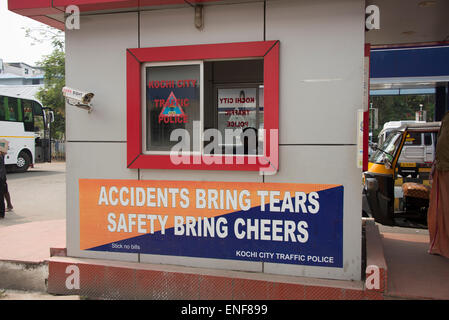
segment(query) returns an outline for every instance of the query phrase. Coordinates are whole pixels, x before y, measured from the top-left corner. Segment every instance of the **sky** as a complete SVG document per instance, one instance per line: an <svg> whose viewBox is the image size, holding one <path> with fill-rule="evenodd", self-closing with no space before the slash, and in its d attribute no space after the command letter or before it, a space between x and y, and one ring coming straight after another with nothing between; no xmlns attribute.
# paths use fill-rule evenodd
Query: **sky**
<svg viewBox="0 0 449 320"><path fill-rule="evenodd" d="M47 27L43 24L26 17L13 13L7 9L7 0L0 0L0 58L5 62L23 62L33 66L35 66L38 61L42 60L43 55L51 54L52 49L51 41L48 40L43 43L36 43L32 46L33 40L25 37L25 30L21 29L21 27L35 29Z"/></svg>

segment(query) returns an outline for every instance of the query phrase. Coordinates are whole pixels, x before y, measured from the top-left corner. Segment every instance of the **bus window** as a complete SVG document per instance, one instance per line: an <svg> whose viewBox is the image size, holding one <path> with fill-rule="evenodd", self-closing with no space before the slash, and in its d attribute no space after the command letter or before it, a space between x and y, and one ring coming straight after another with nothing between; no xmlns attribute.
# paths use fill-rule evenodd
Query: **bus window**
<svg viewBox="0 0 449 320"><path fill-rule="evenodd" d="M34 126L33 130L40 138L44 138L45 125L44 120L44 116L42 108L40 104L34 101L32 103Z"/></svg>
<svg viewBox="0 0 449 320"><path fill-rule="evenodd" d="M35 132L34 131L34 121L33 114L32 101L22 99L21 102L22 102L23 114L23 119L25 131Z"/></svg>
<svg viewBox="0 0 449 320"><path fill-rule="evenodd" d="M1 96L0 96L0 121L4 121L5 120L5 116L6 100L8 98Z"/></svg>
<svg viewBox="0 0 449 320"><path fill-rule="evenodd" d="M21 122L22 120L22 114L20 109L19 106L20 101L16 98L8 97L8 102L5 114L5 120L10 121L16 121Z"/></svg>
<svg viewBox="0 0 449 320"><path fill-rule="evenodd" d="M43 111L42 106L38 103L34 101L32 103L33 110L33 114L36 116L43 116Z"/></svg>

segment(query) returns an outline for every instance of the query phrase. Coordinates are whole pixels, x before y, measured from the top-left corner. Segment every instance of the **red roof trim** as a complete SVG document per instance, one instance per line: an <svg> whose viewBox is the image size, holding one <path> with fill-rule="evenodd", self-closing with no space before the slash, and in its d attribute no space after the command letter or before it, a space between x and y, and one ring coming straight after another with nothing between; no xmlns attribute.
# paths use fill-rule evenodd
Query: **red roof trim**
<svg viewBox="0 0 449 320"><path fill-rule="evenodd" d="M52 27L58 29L62 31L64 31L65 25L64 23L60 21L44 15L34 15L29 17L30 18L37 21Z"/></svg>
<svg viewBox="0 0 449 320"><path fill-rule="evenodd" d="M51 1L52 0L8 0L8 9L18 14L29 17L34 16L53 14L61 13L61 10L53 7Z"/></svg>
<svg viewBox="0 0 449 320"><path fill-rule="evenodd" d="M8 9L13 12L36 20L61 30L64 30L64 24L47 16L54 14L59 14L64 12L66 7L70 5L75 5L79 6L81 12L98 11L120 9L149 7L153 6L186 5L188 4L183 0L8 0ZM219 0L188 0L192 4L199 3L214 2L221 1Z"/></svg>

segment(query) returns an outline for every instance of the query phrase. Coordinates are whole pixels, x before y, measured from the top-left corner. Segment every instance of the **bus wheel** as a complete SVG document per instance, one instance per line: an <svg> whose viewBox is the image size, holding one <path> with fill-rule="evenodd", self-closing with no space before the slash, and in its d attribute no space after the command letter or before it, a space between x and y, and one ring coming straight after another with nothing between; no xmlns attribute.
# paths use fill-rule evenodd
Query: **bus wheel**
<svg viewBox="0 0 449 320"><path fill-rule="evenodd" d="M21 151L18 156L16 166L16 170L19 172L23 172L27 171L31 163L31 160L29 155L25 152Z"/></svg>

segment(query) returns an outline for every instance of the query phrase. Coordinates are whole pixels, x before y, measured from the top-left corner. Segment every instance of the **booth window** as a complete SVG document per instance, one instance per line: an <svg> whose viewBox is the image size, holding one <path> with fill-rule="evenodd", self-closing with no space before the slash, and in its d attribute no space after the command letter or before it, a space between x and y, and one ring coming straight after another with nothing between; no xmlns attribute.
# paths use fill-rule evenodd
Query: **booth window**
<svg viewBox="0 0 449 320"><path fill-rule="evenodd" d="M279 41L241 43L153 48L128 49L127 60L127 122L128 168L232 170L258 170L264 166L273 166L273 160L277 160L277 150L273 150L273 146L277 147L278 113L278 77ZM193 158L185 163L173 163L170 158L174 150ZM266 131L276 131L276 137L267 139L270 135ZM225 163L214 162L221 156L226 157ZM244 161L231 161L237 156ZM254 161L253 156L262 161Z"/></svg>
<svg viewBox="0 0 449 320"><path fill-rule="evenodd" d="M144 133L146 137L145 153L160 153L169 152L179 142L169 139L175 129L185 129L190 139L189 147L187 151L199 151L199 143L193 143L195 139L200 141L200 134L195 132L193 126L194 122L201 122L200 111L200 87L201 63L196 63L188 64L162 65L148 64L144 66L145 70L145 87L144 91L145 101L144 101L146 121L144 121Z"/></svg>
<svg viewBox="0 0 449 320"><path fill-rule="evenodd" d="M216 129L220 132L222 140L217 143L218 147L214 151L220 154L252 155L263 154L263 130L264 126L263 107L263 59L252 59L248 60L237 60L205 62L205 79L206 87L204 97L205 105L204 110L205 118L204 123L205 129Z"/></svg>

